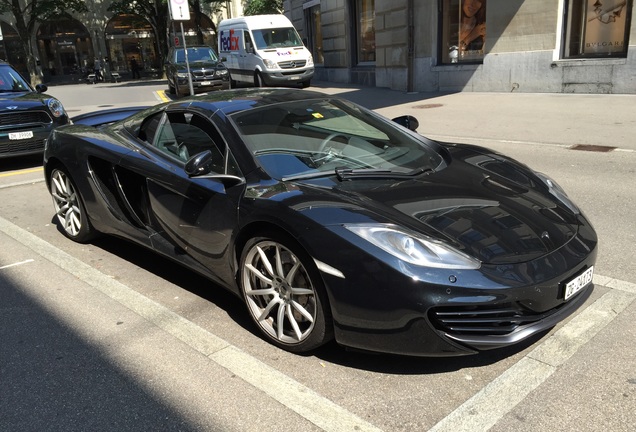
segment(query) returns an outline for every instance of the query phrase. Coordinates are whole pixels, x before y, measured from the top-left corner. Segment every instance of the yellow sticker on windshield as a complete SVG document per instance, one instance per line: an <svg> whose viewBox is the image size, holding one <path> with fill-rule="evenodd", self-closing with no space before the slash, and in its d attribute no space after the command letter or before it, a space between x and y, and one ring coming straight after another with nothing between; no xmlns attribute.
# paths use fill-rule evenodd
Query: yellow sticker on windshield
<svg viewBox="0 0 636 432"><path fill-rule="evenodd" d="M316 113L312 113L312 115L314 118L321 119L325 117L322 114L318 113L314 112Z"/></svg>

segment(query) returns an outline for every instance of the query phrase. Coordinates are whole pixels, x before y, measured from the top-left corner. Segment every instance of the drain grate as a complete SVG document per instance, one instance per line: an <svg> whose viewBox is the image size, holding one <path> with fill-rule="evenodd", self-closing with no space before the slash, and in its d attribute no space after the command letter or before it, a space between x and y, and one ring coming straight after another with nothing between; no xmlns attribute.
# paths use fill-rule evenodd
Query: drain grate
<svg viewBox="0 0 636 432"><path fill-rule="evenodd" d="M436 103L433 103L429 104L425 104L415 105L411 108L418 109L426 109L442 107L443 105L444 104Z"/></svg>
<svg viewBox="0 0 636 432"><path fill-rule="evenodd" d="M570 149L575 150L595 152L610 152L616 149L617 147L608 146L594 145L577 144L569 147Z"/></svg>

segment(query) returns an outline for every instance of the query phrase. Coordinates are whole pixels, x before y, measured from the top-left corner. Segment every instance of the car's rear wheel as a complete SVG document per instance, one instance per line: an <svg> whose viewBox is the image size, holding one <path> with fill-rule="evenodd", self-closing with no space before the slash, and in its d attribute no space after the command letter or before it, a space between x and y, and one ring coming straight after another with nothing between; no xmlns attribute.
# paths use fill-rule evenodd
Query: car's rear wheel
<svg viewBox="0 0 636 432"><path fill-rule="evenodd" d="M175 87L171 85L169 81L168 82L168 87L169 93L174 95L175 93Z"/></svg>
<svg viewBox="0 0 636 432"><path fill-rule="evenodd" d="M87 242L94 238L97 233L91 225L86 213L84 205L74 183L69 175L62 169L56 168L51 172L50 179L50 192L52 196L57 218L64 235L73 240L82 243Z"/></svg>
<svg viewBox="0 0 636 432"><path fill-rule="evenodd" d="M248 241L243 250L240 267L240 287L250 315L266 339L283 349L293 352L307 352L329 341L333 334L331 316L325 290L313 260L291 239L276 233L269 233Z"/></svg>

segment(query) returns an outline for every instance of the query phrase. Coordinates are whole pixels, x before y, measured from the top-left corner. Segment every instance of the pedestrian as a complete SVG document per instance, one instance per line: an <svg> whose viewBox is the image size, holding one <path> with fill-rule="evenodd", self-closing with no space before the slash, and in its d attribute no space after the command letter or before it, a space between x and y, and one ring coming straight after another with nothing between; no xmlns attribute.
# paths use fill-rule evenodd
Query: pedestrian
<svg viewBox="0 0 636 432"><path fill-rule="evenodd" d="M101 63L99 59L97 58L96 57L94 61L94 65L95 81L98 82L103 81L103 77L101 71Z"/></svg>
<svg viewBox="0 0 636 432"><path fill-rule="evenodd" d="M140 78L139 67L135 57L132 57L130 63L132 74L132 79L139 78Z"/></svg>

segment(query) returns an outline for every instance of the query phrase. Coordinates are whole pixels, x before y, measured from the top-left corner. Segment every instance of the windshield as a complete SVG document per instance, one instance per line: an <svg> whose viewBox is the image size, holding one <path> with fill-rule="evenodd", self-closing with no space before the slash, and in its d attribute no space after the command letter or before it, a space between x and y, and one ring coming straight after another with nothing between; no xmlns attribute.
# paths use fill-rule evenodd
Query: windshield
<svg viewBox="0 0 636 432"><path fill-rule="evenodd" d="M9 67L0 67L0 91L5 92L20 91L18 92L27 91L31 91L29 84L24 80L18 72Z"/></svg>
<svg viewBox="0 0 636 432"><path fill-rule="evenodd" d="M187 48L188 54L188 62L195 62L199 61L210 62L218 61L216 54L212 48L208 47L195 47L191 48ZM176 51L176 62L179 63L185 62L185 50L181 49Z"/></svg>
<svg viewBox="0 0 636 432"><path fill-rule="evenodd" d="M231 116L248 148L270 176L277 179L304 178L316 177L351 170L356 173L376 173L402 175L437 169L444 160L436 151L426 145L425 139L414 134L398 125L363 108L342 100L305 100L275 104L252 110L236 113Z"/></svg>
<svg viewBox="0 0 636 432"><path fill-rule="evenodd" d="M252 31L255 44L258 49L268 49L289 47L302 46L302 42L294 27L289 27L287 28L261 29Z"/></svg>

